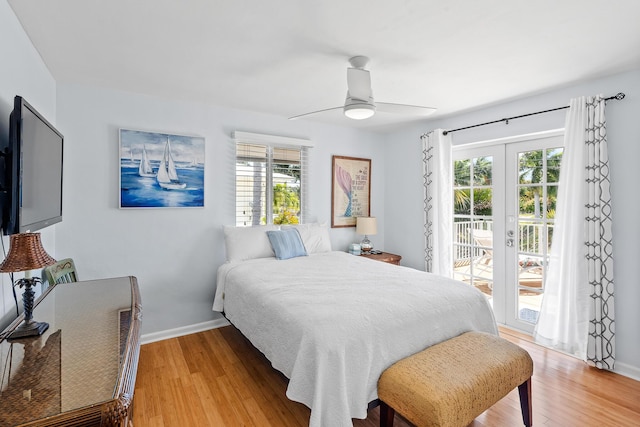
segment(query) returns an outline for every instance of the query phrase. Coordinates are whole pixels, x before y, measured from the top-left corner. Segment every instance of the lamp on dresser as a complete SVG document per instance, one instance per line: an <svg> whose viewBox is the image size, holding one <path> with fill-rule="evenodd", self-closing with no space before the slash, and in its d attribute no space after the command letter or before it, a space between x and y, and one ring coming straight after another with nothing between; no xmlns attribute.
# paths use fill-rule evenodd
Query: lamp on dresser
<svg viewBox="0 0 640 427"><path fill-rule="evenodd" d="M361 250L366 253L370 252L373 248L372 244L368 237L369 235L373 235L377 234L377 221L375 217L357 217L356 222L356 233L365 236L361 243Z"/></svg>
<svg viewBox="0 0 640 427"><path fill-rule="evenodd" d="M56 260L49 256L41 244L40 233L21 233L10 236L10 247L8 255L0 265L0 272L10 273L15 272L25 272L25 277L20 279L15 282L14 286L26 287L23 295L24 317L24 322L19 326L9 335L8 339L15 339L40 335L50 326L44 322L37 322L33 320L33 313L35 292L32 289L35 284L41 281L39 277L31 277L31 270L41 268L55 263Z"/></svg>

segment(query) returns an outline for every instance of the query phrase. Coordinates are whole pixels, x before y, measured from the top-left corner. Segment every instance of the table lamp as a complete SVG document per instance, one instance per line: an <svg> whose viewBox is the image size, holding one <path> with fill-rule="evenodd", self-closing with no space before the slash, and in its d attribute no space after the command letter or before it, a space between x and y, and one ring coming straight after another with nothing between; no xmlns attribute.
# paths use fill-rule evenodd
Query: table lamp
<svg viewBox="0 0 640 427"><path fill-rule="evenodd" d="M41 335L49 326L46 322L35 322L32 315L34 306L34 299L35 293L32 288L37 283L41 281L39 277L31 277L30 270L41 268L56 263L55 259L48 255L42 246L40 237L40 233L22 233L10 235L10 247L8 255L0 265L0 272L25 272L25 277L16 281L14 285L18 285L25 288L23 295L24 317L24 322L19 326L9 335L8 339L13 339Z"/></svg>
<svg viewBox="0 0 640 427"><path fill-rule="evenodd" d="M377 221L375 217L357 217L356 222L356 233L365 236L361 243L361 250L366 253L371 251L374 247L368 237L369 235L373 235L377 234Z"/></svg>

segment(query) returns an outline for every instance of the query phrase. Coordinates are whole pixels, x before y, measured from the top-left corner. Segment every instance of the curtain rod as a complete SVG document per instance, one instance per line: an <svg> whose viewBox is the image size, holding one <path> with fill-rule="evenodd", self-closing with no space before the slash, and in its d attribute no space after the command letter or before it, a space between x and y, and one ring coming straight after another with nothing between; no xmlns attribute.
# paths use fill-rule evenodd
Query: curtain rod
<svg viewBox="0 0 640 427"><path fill-rule="evenodd" d="M570 107L568 106L560 107L531 113L492 121L473 125L450 130L444 130L442 135L446 135L449 133L487 125L501 122L505 122L505 124L508 124L510 120L522 118L534 115L556 111L566 109ZM605 101L612 100L621 100L625 98L625 94L621 92L607 98L605 98Z"/></svg>

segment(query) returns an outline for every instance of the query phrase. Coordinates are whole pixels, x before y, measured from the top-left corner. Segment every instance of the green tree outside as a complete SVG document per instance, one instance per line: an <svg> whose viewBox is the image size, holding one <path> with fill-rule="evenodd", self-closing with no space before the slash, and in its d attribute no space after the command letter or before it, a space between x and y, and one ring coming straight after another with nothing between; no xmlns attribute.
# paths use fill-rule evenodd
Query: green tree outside
<svg viewBox="0 0 640 427"><path fill-rule="evenodd" d="M274 216L273 221L274 224L298 224L299 222L298 214L300 210L300 206L299 187L295 188L290 188L285 184L275 184L273 191L273 212Z"/></svg>
<svg viewBox="0 0 640 427"><path fill-rule="evenodd" d="M289 186L285 183L278 183L273 186L273 202L272 211L274 224L298 224L300 211L300 184L301 180L300 165L295 163L290 164L284 163L279 163L273 165L273 170L274 174L282 174L295 179L295 185Z"/></svg>

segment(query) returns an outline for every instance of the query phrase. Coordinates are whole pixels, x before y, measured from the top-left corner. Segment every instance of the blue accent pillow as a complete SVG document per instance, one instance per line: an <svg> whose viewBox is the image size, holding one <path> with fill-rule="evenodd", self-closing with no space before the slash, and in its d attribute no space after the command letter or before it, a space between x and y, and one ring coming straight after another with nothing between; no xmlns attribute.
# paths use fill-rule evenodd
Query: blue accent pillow
<svg viewBox="0 0 640 427"><path fill-rule="evenodd" d="M299 233L297 229L286 229L288 230L268 231L266 232L277 259L282 260L302 256L307 256L307 253Z"/></svg>

